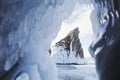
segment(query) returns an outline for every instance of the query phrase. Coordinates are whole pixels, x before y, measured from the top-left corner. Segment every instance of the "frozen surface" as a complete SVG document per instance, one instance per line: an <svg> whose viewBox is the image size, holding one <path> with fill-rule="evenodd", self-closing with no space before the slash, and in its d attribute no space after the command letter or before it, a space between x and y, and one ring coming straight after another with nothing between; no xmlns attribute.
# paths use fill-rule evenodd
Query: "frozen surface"
<svg viewBox="0 0 120 80"><path fill-rule="evenodd" d="M92 59L88 58L88 63L85 65L57 65L58 71L58 76L59 80L98 80L98 78L95 67L94 61Z"/></svg>
<svg viewBox="0 0 120 80"><path fill-rule="evenodd" d="M52 47L52 52L55 54L52 55L52 59L53 58L55 63L66 64L70 64L68 63L72 64L70 63L79 64L85 64L86 62L87 61L83 59L85 58L77 57L74 55L76 54L75 51L72 51L68 52L70 51L65 51L64 48L59 46L60 47ZM69 56L68 57L68 55L69 55Z"/></svg>

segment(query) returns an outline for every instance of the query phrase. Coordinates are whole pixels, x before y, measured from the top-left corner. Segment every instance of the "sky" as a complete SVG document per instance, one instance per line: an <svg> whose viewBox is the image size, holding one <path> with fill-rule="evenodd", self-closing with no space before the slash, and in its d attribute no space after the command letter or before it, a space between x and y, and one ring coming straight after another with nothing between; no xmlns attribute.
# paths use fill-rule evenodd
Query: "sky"
<svg viewBox="0 0 120 80"><path fill-rule="evenodd" d="M92 10L92 8L89 4L89 6L84 5L86 4L79 5L81 4L77 3L73 12L69 17L69 18L63 21L62 24L61 28L56 38L53 42L53 43L58 41L63 38L72 30L77 27L79 27L80 33L79 35L81 43L82 43L82 46L84 50L84 53L85 57L90 57L90 55L88 51L89 45L91 44L93 35L92 27L90 19L90 14Z"/></svg>

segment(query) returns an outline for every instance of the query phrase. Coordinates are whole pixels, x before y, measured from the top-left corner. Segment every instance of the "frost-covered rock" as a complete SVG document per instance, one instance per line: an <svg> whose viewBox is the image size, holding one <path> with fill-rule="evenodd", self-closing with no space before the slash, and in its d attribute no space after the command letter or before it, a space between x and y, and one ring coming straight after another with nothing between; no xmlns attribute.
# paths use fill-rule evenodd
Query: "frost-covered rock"
<svg viewBox="0 0 120 80"><path fill-rule="evenodd" d="M52 47L51 54L56 63L63 64L72 64L70 63L77 64L84 64L84 58L83 60L84 56L83 50L79 37L79 28L76 28L69 33L68 34L65 38L62 39L58 42Z"/></svg>

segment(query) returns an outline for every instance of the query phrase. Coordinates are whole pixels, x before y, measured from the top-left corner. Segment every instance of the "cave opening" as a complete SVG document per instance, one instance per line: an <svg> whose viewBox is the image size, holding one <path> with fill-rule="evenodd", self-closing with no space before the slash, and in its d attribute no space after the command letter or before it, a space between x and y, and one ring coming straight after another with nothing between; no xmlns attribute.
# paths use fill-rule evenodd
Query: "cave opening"
<svg viewBox="0 0 120 80"><path fill-rule="evenodd" d="M92 33L92 26L90 20L90 15L92 11L93 5L91 1L89 0L75 0L71 2L68 0L38 0L12 1L5 0L5 1L1 0L0 11L0 58L1 58L0 62L2 62L0 65L0 79L3 80L24 80L22 79L29 80L27 79L34 80L58 80L55 78L58 78L64 80L88 80L93 79L91 80L96 80L97 76L96 74L94 60L92 60L92 62L88 60L87 63L84 58L90 57L88 50L89 44L91 43L93 31ZM66 50L70 50L68 52L64 51L62 47L58 50L63 50L63 53L62 58L58 56L57 56L58 61L63 61L64 64L68 61L69 65L57 65L57 69L56 71L56 66L54 63L55 59L52 60L48 53L49 47L50 49L50 44L53 39L56 35L60 28L60 32L59 32L57 37L53 42L51 46L58 41L64 37L68 34L67 40L63 40L63 44L67 41L69 42L64 46ZM65 52L67 55L63 56ZM73 30L73 33L69 31ZM70 56L71 53L75 53L71 55ZM71 58L66 58L69 56ZM65 47L69 45L69 47Z"/></svg>
<svg viewBox="0 0 120 80"><path fill-rule="evenodd" d="M92 42L94 33L93 35L93 33L94 31L92 27L91 17L91 13L93 10L93 3L91 3L88 1L89 4L87 4L83 1L82 5L81 2L77 2L73 11L70 16L66 19L62 21L62 24L60 29L58 33L57 34L56 38L52 41L50 50L49 51L50 54L54 61L57 65L58 74L58 78L61 79L66 80L66 75L68 79L69 78L71 79L69 80L74 80L76 76L77 79L89 80L91 76L91 79L93 79L97 80L98 79L95 67L95 61L91 55L90 56L89 49L90 45ZM79 42L75 41L78 43L76 44L73 41L73 45L78 45L80 41L81 46L77 46L77 47L81 47L83 49L83 53L82 58L80 54L80 58L82 59L75 59L75 57L71 57L71 56L75 56L76 52L74 54L74 49L70 49L71 47L70 41L72 44L72 37L76 39L77 41L77 38L79 38ZM75 34L77 33L78 37L76 38L75 38L74 34ZM89 76L87 77L85 77L85 74L89 74ZM78 34L77 32L74 31L77 29L79 30ZM76 46L72 46L73 47L71 48L76 48ZM77 69L78 71L77 73L75 72ZM73 50L73 52L71 53L71 50ZM78 77L77 74L80 74ZM69 55L72 54L72 53L73 53L73 55ZM71 75L72 73L72 76L68 76ZM81 71L79 71L80 68ZM82 75L83 77L83 78L81 77ZM72 72L70 71L73 70Z"/></svg>
<svg viewBox="0 0 120 80"><path fill-rule="evenodd" d="M70 16L66 19L62 21L61 29L59 31L56 38L53 40L52 45L53 45L62 39L67 36L68 33L78 27L79 29L79 37L85 52L85 57L90 57L90 55L88 51L88 50L90 43L92 43L93 34L92 25L90 18L91 13L93 8L93 5L91 4L86 5L88 4L86 4L80 5L79 1L77 4L76 2L75 8Z"/></svg>
<svg viewBox="0 0 120 80"><path fill-rule="evenodd" d="M120 71L119 66L120 65L119 60L119 49L120 33L119 35L120 29L120 17L119 19L120 11L120 0L71 0L73 1L67 0L10 0L0 0L0 80L97 80L97 74L98 74L100 80L114 80L119 79L119 75ZM92 56L96 61L96 68L95 66L94 59L86 59L90 56L88 50L89 44L90 47L89 50ZM90 46L91 41L93 38L93 42ZM53 54L57 52L59 54ZM94 38L91 37L93 34ZM96 75L96 70L98 71ZM58 32L58 36L56 36ZM51 55L50 57L49 52ZM52 41L52 46L51 43ZM56 68L57 65L57 70ZM50 47L51 44L51 48Z"/></svg>

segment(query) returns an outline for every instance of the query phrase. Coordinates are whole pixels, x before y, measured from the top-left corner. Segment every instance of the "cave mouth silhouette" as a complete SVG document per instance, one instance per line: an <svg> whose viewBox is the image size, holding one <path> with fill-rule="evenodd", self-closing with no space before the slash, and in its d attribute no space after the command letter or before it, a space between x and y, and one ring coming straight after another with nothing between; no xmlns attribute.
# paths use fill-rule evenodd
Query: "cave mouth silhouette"
<svg viewBox="0 0 120 80"><path fill-rule="evenodd" d="M62 21L62 24L60 29L56 37L52 42L51 46L55 45L55 43L56 43L67 36L68 33L78 27L80 32L79 35L80 41L84 50L84 56L87 57L91 57L91 56L88 50L89 50L89 47L92 42L93 38L93 32L92 23L90 17L91 19L91 13L93 9L93 4L88 4L90 5L86 4L80 5L80 3L76 3L76 5L73 11L70 16L66 19Z"/></svg>
<svg viewBox="0 0 120 80"><path fill-rule="evenodd" d="M15 79L15 76L18 77L20 72L20 74L25 71L26 73L33 74L32 70L31 72L31 68L32 66L37 73L37 77L41 78L43 78L39 80L49 80L47 79L55 80L56 73L55 66L53 62L47 53L50 46L50 44L52 40L56 35L57 34L53 34L58 31L60 27L61 21L63 20L62 26L63 25L71 26L65 23L73 24L70 21L74 22L78 16L74 16L74 15L78 15L77 12L72 13L73 17L66 20L65 19L70 15L76 2L75 1L71 2L67 0L66 0L64 5L64 1L52 0L38 0L32 1L34 0L17 1L1 0L0 7L0 56L1 60L0 69L0 79L2 80ZM95 36L102 38L96 43L95 41L90 47L90 51L93 56L95 52L99 52L98 53L96 57L96 64L97 70L101 80L117 80L115 79L120 77L119 76L120 70L118 66L120 65L119 60L119 48L120 34L119 36L120 28L120 17L119 19L120 11L120 1L118 0L95 0L96 4L98 4L98 6L96 10L98 9L98 15L93 14L91 21L96 21L92 24L92 26L96 26L97 22L105 23L107 24L100 25L103 27L99 27L107 30L102 34L96 35ZM84 21L85 22L89 19L84 20L84 16L81 21L78 20L78 23L82 24L80 22ZM75 25L71 27L81 27L81 25L80 25ZM86 31L85 27L83 32L87 32L89 33L91 31ZM96 17L100 18L100 20L96 19L92 18ZM101 50L97 50L97 48L101 47L102 46ZM89 7L89 5L88 4L85 8L85 9ZM107 65L104 63L108 63L109 61L111 62ZM111 74L114 73L116 72L119 74ZM108 8L108 12L107 10L103 8ZM33 76L28 76L34 78L36 78ZM68 8L72 9L72 10L66 9ZM85 14L79 14L83 16ZM95 32L101 32L99 30ZM81 31L81 35L82 34L82 29ZM104 15L104 11L106 12ZM103 20L102 22L101 20L102 18ZM82 39L81 37L81 41L82 43ZM69 13L66 12L68 11ZM103 14L102 16L100 15ZM67 30L69 29L68 27ZM35 63L35 68L34 66Z"/></svg>
<svg viewBox="0 0 120 80"><path fill-rule="evenodd" d="M67 60L63 60L68 58L64 58L62 51L60 52L59 51L58 49L58 52L53 50L53 52L51 55L53 59L54 60L55 60L57 67L58 73L58 79L59 78L65 80L66 74L64 73L68 73L68 76L67 77L73 80L75 80L71 78L74 77L78 77L78 79L82 79L82 78L79 77L82 76L86 79L84 79L82 80L87 80L88 77L88 79L89 80L90 76L91 77L94 79L92 80L96 80L98 79L96 71L95 62L95 61L91 55L90 54L88 50L89 50L89 47L92 42L93 38L93 29L91 19L91 14L93 10L93 5L91 4L89 5L85 4L81 6L79 3L77 3L73 11L70 16L66 19L62 21L61 29L59 31L55 39L52 41L51 48L57 44L55 43L59 43L62 42L63 38L64 40L70 32L78 27L80 32L79 33L79 38L83 49L84 55L84 59L83 61L82 59L80 64L73 62L75 63L67 63ZM62 54L57 56L63 56L64 59L60 58L62 57L56 57L58 58L62 61L60 63L60 61L58 62L54 56L56 53L58 53L61 53ZM77 76L75 70L79 71L79 74L81 75ZM89 77L86 76L81 74L83 74L90 74ZM75 69L71 69L74 71L71 71L70 67L72 67ZM69 74L72 74L73 72L73 76L69 76ZM93 74L94 76L93 78L92 76ZM62 69L63 71L63 72L61 71ZM89 73L90 71L91 73L91 74ZM61 77L59 77L59 76L63 76ZM71 60L72 62L72 57ZM92 70L87 70L90 69ZM80 71L78 70L82 70Z"/></svg>

